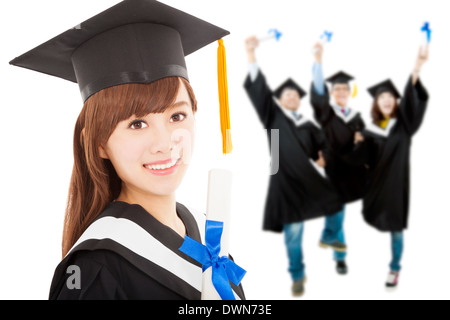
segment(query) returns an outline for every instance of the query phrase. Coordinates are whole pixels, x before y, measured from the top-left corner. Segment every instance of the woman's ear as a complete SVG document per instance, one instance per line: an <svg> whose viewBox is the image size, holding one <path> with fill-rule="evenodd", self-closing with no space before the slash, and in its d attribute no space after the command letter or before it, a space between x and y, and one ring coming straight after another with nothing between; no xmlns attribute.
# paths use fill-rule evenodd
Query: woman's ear
<svg viewBox="0 0 450 320"><path fill-rule="evenodd" d="M98 151L101 158L105 159L109 159L109 157L104 147L100 145L98 148Z"/></svg>
<svg viewBox="0 0 450 320"><path fill-rule="evenodd" d="M109 159L107 153L103 147L104 146L99 146L98 149L99 154L101 158L105 159ZM85 128L83 128L81 132L81 139L82 145L84 145L85 133Z"/></svg>

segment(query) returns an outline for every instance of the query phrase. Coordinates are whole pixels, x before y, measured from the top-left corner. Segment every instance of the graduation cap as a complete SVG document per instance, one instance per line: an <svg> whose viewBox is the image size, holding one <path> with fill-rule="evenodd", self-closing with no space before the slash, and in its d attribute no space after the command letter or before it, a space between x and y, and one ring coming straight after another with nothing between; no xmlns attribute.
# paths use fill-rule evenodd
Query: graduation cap
<svg viewBox="0 0 450 320"><path fill-rule="evenodd" d="M221 105L221 119L228 123L222 126L222 136L226 126L229 130L229 123L225 53L221 38L229 34L229 32L200 19L154 0L125 0L74 27L66 31L11 61L10 64L26 68L78 83L83 101L102 89L117 85L129 83L149 83L167 77L176 76L189 79L184 57L219 39L218 61L219 85L219 93Z"/></svg>
<svg viewBox="0 0 450 320"><path fill-rule="evenodd" d="M340 71L335 74L327 79L325 80L328 82L332 83L333 85L338 84L349 84L350 81L355 79L354 78L354 77L342 71Z"/></svg>
<svg viewBox="0 0 450 320"><path fill-rule="evenodd" d="M279 99L285 89L291 89L297 91L299 94L301 99L307 95L307 92L302 89L297 83L290 78L287 80L276 89L274 93L274 96Z"/></svg>
<svg viewBox="0 0 450 320"><path fill-rule="evenodd" d="M380 94L384 92L389 92L394 95L395 98L397 99L401 98L401 95L393 83L390 79L389 79L380 83L369 88L368 89L369 92L372 97L375 98Z"/></svg>

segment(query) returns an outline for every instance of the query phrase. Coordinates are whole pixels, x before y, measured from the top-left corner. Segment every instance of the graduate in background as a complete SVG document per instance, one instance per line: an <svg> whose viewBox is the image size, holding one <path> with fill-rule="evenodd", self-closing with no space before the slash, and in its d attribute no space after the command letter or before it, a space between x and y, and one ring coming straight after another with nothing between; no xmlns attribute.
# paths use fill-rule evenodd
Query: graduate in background
<svg viewBox="0 0 450 320"><path fill-rule="evenodd" d="M324 82L322 67L323 51L323 44L317 43L314 47L313 83L311 87L311 102L316 120L320 123L330 146L330 156L332 160L327 168L327 173L340 195L344 203L349 203L362 198L366 171L364 165L353 165L345 162L342 157L353 150L354 134L363 130L365 125L360 113L349 107L349 101L352 94L349 82L354 78L342 71L326 79L332 84L330 94ZM342 211L326 219L325 228L320 243L321 247L334 249L334 257L338 274L345 275L348 271L346 260L347 250L336 250L336 248L347 248L345 240L344 230L345 206ZM330 96L333 98L331 102Z"/></svg>
<svg viewBox="0 0 450 320"><path fill-rule="evenodd" d="M410 152L412 139L419 129L423 121L429 96L418 76L423 65L428 59L428 46L425 51L420 50L413 72L408 81L402 97L390 79L368 89L373 98L372 115L373 122L361 133L355 133L355 150L350 158L352 163L364 163L369 169L367 184L367 191L364 197L363 206L363 214L366 222L380 231L391 233L392 243L392 260L390 264L390 272L386 283L386 287L397 287L399 279L400 265L404 245L403 230L407 229L409 208L410 170Z"/></svg>
<svg viewBox="0 0 450 320"><path fill-rule="evenodd" d="M186 235L204 244L205 216L175 201L175 193L187 170L192 147L194 137L197 103L193 90L188 81L185 56L226 35L227 31L180 11L153 0L125 0L17 58L10 63L79 83L84 105L75 126L74 139L74 164L65 218L62 249L63 259L56 269L50 291L50 299L200 299L202 284L202 265L179 250ZM244 296L241 287L232 286L235 292L242 300ZM79 282L71 274L77 270L80 277Z"/></svg>
<svg viewBox="0 0 450 320"><path fill-rule="evenodd" d="M270 90L263 74L256 63L255 50L259 44L257 37L251 37L246 40L246 46L249 62L249 74L244 85L247 93L264 127L268 132L269 143L271 143L271 129L279 130L279 171L271 176L265 209L263 230L279 232L284 232L289 261L289 269L293 281L292 292L294 296L300 296L304 293L305 267L303 261L302 238L305 220L334 214L342 209L342 204L339 196L332 184L316 168L326 166L328 155L328 149L324 135L318 127L298 112L302 99L307 93L290 79L284 83L274 92Z"/></svg>

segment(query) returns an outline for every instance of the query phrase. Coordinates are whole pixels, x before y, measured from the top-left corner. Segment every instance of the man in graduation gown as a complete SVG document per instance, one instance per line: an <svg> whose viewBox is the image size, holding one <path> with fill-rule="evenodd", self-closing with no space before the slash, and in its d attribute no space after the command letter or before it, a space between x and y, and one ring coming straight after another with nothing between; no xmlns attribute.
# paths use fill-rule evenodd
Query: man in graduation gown
<svg viewBox="0 0 450 320"><path fill-rule="evenodd" d="M344 203L349 203L359 199L363 196L366 171L364 165L355 165L347 163L344 159L346 154L352 152L355 132L361 132L365 126L360 113L356 112L348 106L351 95L350 81L354 78L344 72L339 72L326 80L331 83L331 92L329 93L323 78L322 65L323 46L317 43L314 48L315 56L315 62L313 66L313 83L311 87L311 103L314 109L315 118L321 125L330 146L330 151L333 161L326 168L332 182L337 189ZM332 219L327 220L324 232L320 243L321 247L327 247L334 241L345 243L344 230L343 226L345 213L344 209ZM337 262L337 273L346 274L348 270L345 260L347 253L334 250L334 258ZM334 101L330 102L330 93ZM338 235L337 240L334 235Z"/></svg>
<svg viewBox="0 0 450 320"><path fill-rule="evenodd" d="M298 296L303 294L305 276L301 243L303 230L303 222L310 219L332 215L341 210L342 204L339 195L324 173L320 173L320 167L324 167L328 159L328 153L326 140L322 132L314 123L297 113L301 100L306 94L295 82L290 79L285 82L274 92L270 90L263 74L256 63L255 50L258 45L258 41L254 36L245 41L249 58L249 74L244 85L246 91L262 123L268 132L269 143L273 148L272 136L274 131L279 133L279 168L278 172L270 176L269 188L265 208L263 229L271 231L280 232L284 231L290 266L289 270L294 281L293 294Z"/></svg>

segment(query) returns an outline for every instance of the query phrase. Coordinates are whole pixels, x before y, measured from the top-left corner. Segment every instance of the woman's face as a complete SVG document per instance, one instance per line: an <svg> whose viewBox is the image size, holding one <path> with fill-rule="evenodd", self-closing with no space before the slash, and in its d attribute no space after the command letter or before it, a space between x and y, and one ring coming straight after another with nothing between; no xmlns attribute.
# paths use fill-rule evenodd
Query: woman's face
<svg viewBox="0 0 450 320"><path fill-rule="evenodd" d="M195 132L195 121L190 98L183 84L181 84L174 104L162 113L151 113L142 118L132 117L119 123L109 138L105 147L100 147L100 153L102 157L110 160L122 182L122 191L127 193L136 192L141 194L166 196L173 194L180 184L186 172L191 156Z"/></svg>
<svg viewBox="0 0 450 320"><path fill-rule="evenodd" d="M386 119L387 118L391 117L396 105L396 100L393 94L389 92L384 92L379 95L377 99L377 104L379 107L380 111L383 115Z"/></svg>

